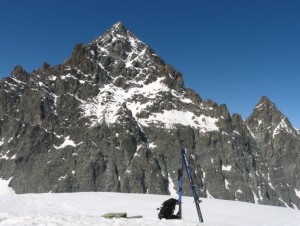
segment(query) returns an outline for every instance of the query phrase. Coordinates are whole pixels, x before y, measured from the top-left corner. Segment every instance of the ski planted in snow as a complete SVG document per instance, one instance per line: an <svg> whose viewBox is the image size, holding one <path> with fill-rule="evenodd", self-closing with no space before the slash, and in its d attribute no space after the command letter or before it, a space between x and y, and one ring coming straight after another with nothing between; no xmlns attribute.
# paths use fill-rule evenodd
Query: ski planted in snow
<svg viewBox="0 0 300 226"><path fill-rule="evenodd" d="M201 202L201 201L198 196L196 192L194 183L192 177L190 169L188 163L186 155L186 149L182 148L181 152L183 164L185 169L187 173L188 178L191 188L194 199L194 201L196 206L198 217L201 224L203 221L202 213L201 212L199 203ZM180 199L180 203L181 203L182 187L181 185L181 191L179 190ZM181 179L182 181L182 177L181 175ZM182 182L181 183L182 185Z"/></svg>
<svg viewBox="0 0 300 226"><path fill-rule="evenodd" d="M179 219L182 219L182 168L180 169L178 169L178 193L179 197L178 201L179 205L179 210L178 215Z"/></svg>

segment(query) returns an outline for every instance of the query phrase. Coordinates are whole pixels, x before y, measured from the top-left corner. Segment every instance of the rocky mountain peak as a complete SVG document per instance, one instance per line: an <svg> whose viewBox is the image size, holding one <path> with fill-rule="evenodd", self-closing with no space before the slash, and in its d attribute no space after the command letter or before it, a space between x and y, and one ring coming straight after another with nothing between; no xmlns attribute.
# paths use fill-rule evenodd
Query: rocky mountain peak
<svg viewBox="0 0 300 226"><path fill-rule="evenodd" d="M254 118L260 120L264 121L265 124L269 124L273 121L276 120L280 120L280 117L281 119L283 115L282 114L277 108L275 104L271 102L269 98L265 96L262 96L260 100L255 106L253 111L249 118L247 119L248 121Z"/></svg>
<svg viewBox="0 0 300 226"><path fill-rule="evenodd" d="M51 66L45 62L41 68L28 73L19 65L13 70L11 78L0 80L0 178L11 179L10 184L17 193L40 192L106 191L168 194L176 189L177 170L181 163L179 151L183 144L187 148L189 161L197 188L202 196L278 205L300 206L299 187L299 161L294 161L298 156L300 140L294 136L297 132L292 129L288 120L267 97L262 97L245 123L239 114L230 114L225 104L219 106L212 100L202 100L198 94L184 86L183 75L167 64L148 46L140 40L121 23L117 23L102 35L90 43L76 45L70 58L60 65ZM282 164L282 152L286 157Z"/></svg>
<svg viewBox="0 0 300 226"><path fill-rule="evenodd" d="M262 96L260 100L257 104L254 109L254 111L260 112L264 112L272 110L277 110L275 104L271 102L269 98L266 96Z"/></svg>
<svg viewBox="0 0 300 226"><path fill-rule="evenodd" d="M272 104L271 103L270 99L266 96L262 96L258 104L264 103L268 104Z"/></svg>
<svg viewBox="0 0 300 226"><path fill-rule="evenodd" d="M28 72L20 65L16 65L12 71L11 74L11 78L14 78L19 80L25 83L28 83L30 81L30 77Z"/></svg>
<svg viewBox="0 0 300 226"><path fill-rule="evenodd" d="M270 101L268 97L263 96L254 109L252 114L250 116L246 121L248 128L256 138L264 136L273 137L282 132L284 133L288 133L294 136L298 136L297 131L293 127L286 116L279 111L274 103Z"/></svg>
<svg viewBox="0 0 300 226"><path fill-rule="evenodd" d="M153 50L139 39L132 33L126 29L124 25L120 22L118 22L109 29L103 34L87 45L81 44L76 45L71 57L66 61L66 65L77 68L86 74L94 74L105 73L107 77L117 77L121 74L127 79L131 79L136 78L146 80L145 75L158 70L164 70L165 63ZM153 76L147 76L153 78Z"/></svg>
<svg viewBox="0 0 300 226"><path fill-rule="evenodd" d="M112 32L115 33L119 34L120 35L125 35L127 34L127 30L123 23L119 21L120 22L115 23L110 29L109 31L112 33Z"/></svg>
<svg viewBox="0 0 300 226"><path fill-rule="evenodd" d="M94 40L93 39L92 43L106 44L108 44L117 40L124 40L128 39L128 36L134 36L134 38L136 38L133 34L126 29L125 25L121 22L117 22L110 28L105 32Z"/></svg>
<svg viewBox="0 0 300 226"><path fill-rule="evenodd" d="M48 71L52 69L51 65L46 62L44 62L42 66L42 70L44 70Z"/></svg>
<svg viewBox="0 0 300 226"><path fill-rule="evenodd" d="M27 73L23 68L21 65L16 65L12 71L11 74L11 76L16 76L20 74L24 74Z"/></svg>

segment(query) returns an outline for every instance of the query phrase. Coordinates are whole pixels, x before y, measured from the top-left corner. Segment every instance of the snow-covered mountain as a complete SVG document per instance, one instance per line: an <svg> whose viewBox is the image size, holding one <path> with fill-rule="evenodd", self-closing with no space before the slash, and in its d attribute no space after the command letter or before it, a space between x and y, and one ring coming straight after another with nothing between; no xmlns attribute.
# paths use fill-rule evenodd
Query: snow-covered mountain
<svg viewBox="0 0 300 226"><path fill-rule="evenodd" d="M177 186L177 169L181 166L180 150L183 145L188 151L188 158L199 194L203 197L210 197L300 208L300 136L287 119L267 97L262 97L249 118L245 121L237 114L230 114L225 104L219 105L211 100L203 100L192 90L185 87L182 74L163 61L153 50L125 28L122 23L117 23L102 35L90 43L76 45L71 56L62 65L52 66L46 63L40 68L28 73L20 66L16 66L9 77L0 80L0 177L4 180L10 180L9 184L17 193L46 192L104 191L161 194L173 193ZM185 182L184 191L186 195L191 193Z"/></svg>

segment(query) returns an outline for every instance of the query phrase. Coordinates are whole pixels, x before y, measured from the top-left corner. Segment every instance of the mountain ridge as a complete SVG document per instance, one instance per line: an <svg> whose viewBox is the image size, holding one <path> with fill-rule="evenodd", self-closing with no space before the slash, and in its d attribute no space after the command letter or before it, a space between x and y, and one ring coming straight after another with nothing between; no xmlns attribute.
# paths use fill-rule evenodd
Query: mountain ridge
<svg viewBox="0 0 300 226"><path fill-rule="evenodd" d="M166 194L170 192L169 185L176 184L176 173L180 163L179 149L183 146L189 150L189 160L200 196L244 201L300 208L300 179L296 177L300 171L299 164L300 136L287 119L266 96L262 98L245 122L239 114L230 114L225 104L219 105L211 100L202 100L198 94L184 86L183 75L165 62L149 47L126 29L122 23L118 23L90 43L76 45L70 57L61 65L51 66L45 62L41 68L28 73L20 66L16 66L10 77L2 79L0 83L0 129L0 177L6 179L12 178L9 185L18 193L41 192L107 191Z"/></svg>

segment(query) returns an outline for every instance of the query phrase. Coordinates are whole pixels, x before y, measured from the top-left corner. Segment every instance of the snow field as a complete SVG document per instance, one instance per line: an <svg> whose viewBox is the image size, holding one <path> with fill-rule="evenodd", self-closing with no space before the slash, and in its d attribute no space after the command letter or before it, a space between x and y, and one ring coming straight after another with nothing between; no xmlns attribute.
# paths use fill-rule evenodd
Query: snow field
<svg viewBox="0 0 300 226"><path fill-rule="evenodd" d="M279 207L258 205L234 201L229 201L203 198L200 204L204 219L204 224L199 224L195 207L192 197L183 197L183 220L157 220L157 210L161 203L171 197L160 195L134 194L99 192L84 192L82 193L53 193L16 195L14 194L1 196L0 201L0 225L24 225L28 226L35 225L64 226L78 225L129 226L161 225L180 226L200 225L207 226L265 226L300 226L300 211L287 208ZM100 217L104 214L110 212L127 212L128 216L143 215L143 219L107 219Z"/></svg>

